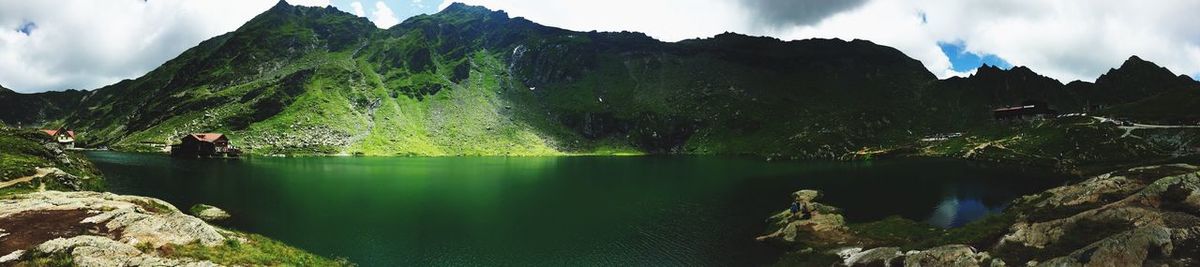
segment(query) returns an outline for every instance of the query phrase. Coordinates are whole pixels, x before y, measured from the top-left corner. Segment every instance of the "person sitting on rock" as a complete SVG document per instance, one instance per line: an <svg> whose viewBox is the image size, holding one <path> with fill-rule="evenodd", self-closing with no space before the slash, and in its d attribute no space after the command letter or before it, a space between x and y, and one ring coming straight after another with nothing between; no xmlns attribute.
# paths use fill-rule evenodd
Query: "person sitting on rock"
<svg viewBox="0 0 1200 267"><path fill-rule="evenodd" d="M771 219L779 219L776 224L782 226L777 230L770 234L757 237L756 240L762 241L779 237L788 233L793 233L792 236L797 231L796 227L809 227L814 223L808 221L818 214L813 202L813 200L820 196L820 192L813 190L801 190L792 194L793 200L789 209L782 214L776 215Z"/></svg>
<svg viewBox="0 0 1200 267"><path fill-rule="evenodd" d="M789 210L792 214L795 220L803 220L811 218L814 212L817 212L812 208L811 199L798 199L793 201Z"/></svg>

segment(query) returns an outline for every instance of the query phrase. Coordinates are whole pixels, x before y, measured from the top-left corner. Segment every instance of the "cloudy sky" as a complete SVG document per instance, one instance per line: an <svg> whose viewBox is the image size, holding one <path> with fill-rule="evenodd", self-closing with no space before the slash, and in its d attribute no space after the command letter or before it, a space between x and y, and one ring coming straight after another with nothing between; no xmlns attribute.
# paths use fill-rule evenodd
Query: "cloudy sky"
<svg viewBox="0 0 1200 267"><path fill-rule="evenodd" d="M942 78L970 74L982 63L1006 67L1020 65L1064 82L1075 80L1091 81L1133 54L1167 67L1176 73L1200 77L1200 26L1200 1L1188 0L803 0L647 0L565 1L555 0L457 0L471 4L506 10L511 16L523 16L540 23L574 30L639 31L664 41L709 37L727 31L775 37L786 40L814 38L866 39L896 48L921 61L931 72ZM234 29L274 4L275 0L0 0L0 85L21 92L95 88L142 75L199 42ZM369 19L384 29L416 14L433 13L450 4L443 0L289 0L291 4L334 7Z"/></svg>

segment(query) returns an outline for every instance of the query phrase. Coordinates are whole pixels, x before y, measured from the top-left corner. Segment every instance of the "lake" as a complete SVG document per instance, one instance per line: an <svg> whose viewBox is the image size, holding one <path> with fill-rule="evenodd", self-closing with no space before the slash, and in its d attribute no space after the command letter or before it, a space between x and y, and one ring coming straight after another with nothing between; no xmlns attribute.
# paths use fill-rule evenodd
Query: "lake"
<svg viewBox="0 0 1200 267"><path fill-rule="evenodd" d="M382 158L366 157L254 158L235 160L181 160L160 155L96 151L86 153L109 180L110 192L158 197L184 209L198 203L212 204L230 212L234 218L218 225L271 237L321 255L347 258L363 266L529 265L546 266L612 266L641 265L663 266L760 265L772 262L781 251L752 239L766 230L765 217L788 207L790 192L803 188L823 190L826 196L818 201L842 208L849 222L862 222L897 215L949 228L1003 209L1011 199L1060 184L1063 177L1046 172L952 160L910 159L840 162L763 161L748 158L708 157L489 157Z"/></svg>

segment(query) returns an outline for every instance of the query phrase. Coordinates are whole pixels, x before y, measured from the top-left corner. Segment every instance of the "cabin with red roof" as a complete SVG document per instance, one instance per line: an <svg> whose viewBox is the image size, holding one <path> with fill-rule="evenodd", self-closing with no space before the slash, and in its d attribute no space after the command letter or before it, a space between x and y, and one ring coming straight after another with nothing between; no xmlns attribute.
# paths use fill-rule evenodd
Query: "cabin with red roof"
<svg viewBox="0 0 1200 267"><path fill-rule="evenodd" d="M51 139L61 145L65 148L72 149L74 148L75 137L75 133L65 127L61 127L55 130L45 129L40 130L50 136Z"/></svg>
<svg viewBox="0 0 1200 267"><path fill-rule="evenodd" d="M1017 106L999 108L993 110L993 119L1000 121L1020 121L1039 120L1057 114L1054 110L1049 108L1046 103L1038 101L1024 101L1021 105Z"/></svg>
<svg viewBox="0 0 1200 267"><path fill-rule="evenodd" d="M231 145L228 138L224 134L218 133L196 133L186 135L180 139L180 144L171 145L171 153L174 156L189 157L235 157L240 154L240 150Z"/></svg>

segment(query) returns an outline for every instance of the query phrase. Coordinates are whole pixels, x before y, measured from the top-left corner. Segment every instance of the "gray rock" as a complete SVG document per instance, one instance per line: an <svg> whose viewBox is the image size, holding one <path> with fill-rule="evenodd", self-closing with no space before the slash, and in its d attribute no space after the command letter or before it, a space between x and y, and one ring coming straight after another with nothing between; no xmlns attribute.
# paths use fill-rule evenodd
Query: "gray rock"
<svg viewBox="0 0 1200 267"><path fill-rule="evenodd" d="M227 219L231 217L231 215L219 208L210 205L202 204L198 204L193 206L190 210L195 216L205 221L218 221Z"/></svg>
<svg viewBox="0 0 1200 267"><path fill-rule="evenodd" d="M897 266L904 266L904 258L905 254L901 252L898 247L881 247L850 254L844 258L843 264L846 266L856 267L861 266L882 266L886 267Z"/></svg>
<svg viewBox="0 0 1200 267"><path fill-rule="evenodd" d="M969 246L963 245L948 245L932 248L922 251L908 252L904 261L904 266L912 267L933 266L938 267L942 266L965 267L969 267L982 266L983 261L984 262L991 258L987 253L977 253L975 249Z"/></svg>
<svg viewBox="0 0 1200 267"><path fill-rule="evenodd" d="M218 266L217 264L207 261L200 261L184 258L164 258L156 255L143 252L131 245L100 236L83 235L69 238L57 238L38 245L36 249L40 252L47 253L69 253L75 265L85 267L94 266L98 267L115 266L191 266L195 267L208 266Z"/></svg>
<svg viewBox="0 0 1200 267"><path fill-rule="evenodd" d="M156 249L166 245L183 245L197 243L207 246L215 246L223 243L226 239L220 231L197 218L184 214L168 203L154 198L118 195L110 193L45 191L11 196L0 201L0 218L31 212L64 211L85 211L87 217L77 223L93 230L78 236L71 236L45 241L36 246L37 251L48 253L69 253L78 266L215 266L210 262L202 262L186 259L163 258L151 253L145 253L133 246L144 244Z"/></svg>

